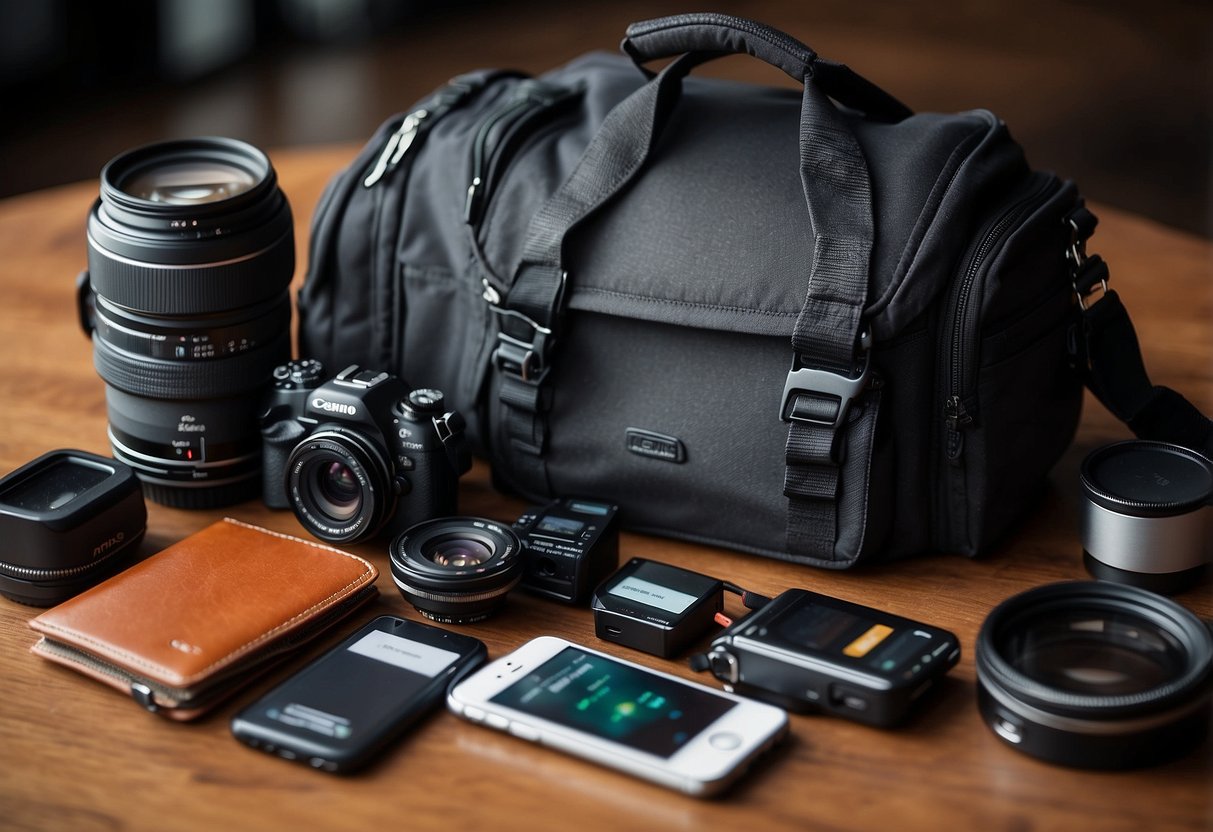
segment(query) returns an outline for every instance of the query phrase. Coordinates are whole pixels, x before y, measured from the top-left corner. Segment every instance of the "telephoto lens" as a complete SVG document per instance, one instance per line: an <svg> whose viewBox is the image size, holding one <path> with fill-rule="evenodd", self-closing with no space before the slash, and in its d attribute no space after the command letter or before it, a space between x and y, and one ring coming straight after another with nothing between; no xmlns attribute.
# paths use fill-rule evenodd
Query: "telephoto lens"
<svg viewBox="0 0 1213 832"><path fill-rule="evenodd" d="M1213 713L1213 633L1199 618L1172 600L1137 587L1104 582L1090 581L1044 585L1010 598L994 609L983 624L975 647L979 708L987 724L1002 741L1032 756L1057 764L1090 769L1123 769L1155 764L1179 757L1199 744L1207 734Z"/></svg>
<svg viewBox="0 0 1213 832"><path fill-rule="evenodd" d="M275 367L289 359L291 310L288 290L295 266L292 215L267 155L245 143L227 138L200 138L147 145L118 155L101 170L100 195L87 217L88 269L81 277L78 299L82 323L93 338L95 368L106 384L109 436L115 457L135 469L149 499L171 506L208 509L259 495L261 446L258 419L261 396Z"/></svg>
<svg viewBox="0 0 1213 832"><path fill-rule="evenodd" d="M393 579L405 599L424 616L439 623L464 624L480 621L495 613L505 602L507 593L517 585L522 575L521 541L509 526L485 519L469 517L450 517L423 522L406 530L393 540L390 549L390 565Z"/></svg>

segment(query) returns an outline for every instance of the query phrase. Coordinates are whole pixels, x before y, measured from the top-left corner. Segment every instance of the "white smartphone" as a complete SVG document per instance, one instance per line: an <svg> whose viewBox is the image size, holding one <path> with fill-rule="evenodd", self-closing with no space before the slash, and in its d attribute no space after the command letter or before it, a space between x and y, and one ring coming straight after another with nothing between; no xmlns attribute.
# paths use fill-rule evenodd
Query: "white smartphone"
<svg viewBox="0 0 1213 832"><path fill-rule="evenodd" d="M514 652L484 666L448 691L449 709L465 718L696 796L718 793L741 775L751 761L785 735L788 721L785 711L768 704L741 698L553 637L534 639Z"/></svg>

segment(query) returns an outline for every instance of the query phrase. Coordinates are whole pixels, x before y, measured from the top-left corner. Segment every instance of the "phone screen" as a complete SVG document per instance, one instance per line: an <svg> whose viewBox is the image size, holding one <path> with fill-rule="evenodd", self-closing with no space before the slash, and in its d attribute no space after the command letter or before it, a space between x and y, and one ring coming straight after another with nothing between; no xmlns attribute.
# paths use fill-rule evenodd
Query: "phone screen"
<svg viewBox="0 0 1213 832"><path fill-rule="evenodd" d="M567 647L520 680L493 697L492 702L655 755L667 758L736 705L731 700L574 647Z"/></svg>
<svg viewBox="0 0 1213 832"><path fill-rule="evenodd" d="M477 640L404 619L380 617L248 708L233 720L233 730L245 741L251 736L272 743L271 748L293 750L292 740L297 740L298 754L319 754L327 759L350 760L388 734L392 729L440 702L445 680L435 681L457 663L468 660L483 648Z"/></svg>

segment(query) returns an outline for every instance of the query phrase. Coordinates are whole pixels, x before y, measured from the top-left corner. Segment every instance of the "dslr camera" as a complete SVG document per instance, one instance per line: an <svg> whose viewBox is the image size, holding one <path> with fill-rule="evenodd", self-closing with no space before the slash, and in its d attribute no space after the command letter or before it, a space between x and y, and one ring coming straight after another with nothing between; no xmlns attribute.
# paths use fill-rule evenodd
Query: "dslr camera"
<svg viewBox="0 0 1213 832"><path fill-rule="evenodd" d="M321 540L349 543L379 534L394 535L422 521L455 513L458 477L471 467L470 453L464 433L465 422L457 412L445 410L442 392L432 389L413 389L390 373L350 366L326 382L322 365L313 359L283 363L273 371L273 385L262 416L263 464L263 499L270 508L292 508L302 525Z"/></svg>

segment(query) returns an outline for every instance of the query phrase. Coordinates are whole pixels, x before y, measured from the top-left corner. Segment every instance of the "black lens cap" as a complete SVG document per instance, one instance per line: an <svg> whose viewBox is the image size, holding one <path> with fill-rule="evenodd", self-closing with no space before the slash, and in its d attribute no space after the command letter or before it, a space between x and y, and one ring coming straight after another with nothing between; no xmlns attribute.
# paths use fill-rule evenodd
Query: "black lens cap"
<svg viewBox="0 0 1213 832"><path fill-rule="evenodd" d="M1173 444L1142 440L1131 440L1105 446L1094 451L1082 463L1081 480L1085 493L1095 504L1113 511L1141 516L1163 516L1184 513L1208 503L1213 496L1213 463L1199 453Z"/></svg>

